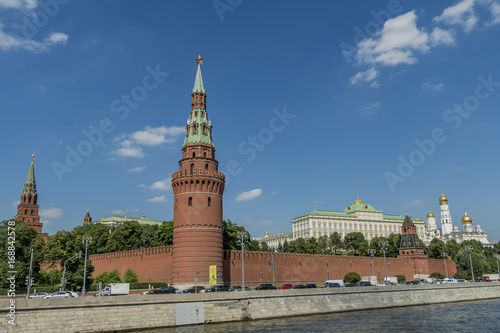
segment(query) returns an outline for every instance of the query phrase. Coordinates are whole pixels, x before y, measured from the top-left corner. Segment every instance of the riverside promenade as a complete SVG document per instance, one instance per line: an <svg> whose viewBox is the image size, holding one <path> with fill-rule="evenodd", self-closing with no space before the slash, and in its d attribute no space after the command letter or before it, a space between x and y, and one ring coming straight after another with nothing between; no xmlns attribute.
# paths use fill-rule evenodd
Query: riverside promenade
<svg viewBox="0 0 500 333"><path fill-rule="evenodd" d="M135 295L97 298L93 297L66 299L15 299L15 325L8 324L10 299L6 298L0 299L0 332L106 332L139 329L168 327L184 325L238 321L351 311L480 300L500 298L500 283L475 283L470 284L427 285L317 289L258 291L243 292L165 295Z"/></svg>

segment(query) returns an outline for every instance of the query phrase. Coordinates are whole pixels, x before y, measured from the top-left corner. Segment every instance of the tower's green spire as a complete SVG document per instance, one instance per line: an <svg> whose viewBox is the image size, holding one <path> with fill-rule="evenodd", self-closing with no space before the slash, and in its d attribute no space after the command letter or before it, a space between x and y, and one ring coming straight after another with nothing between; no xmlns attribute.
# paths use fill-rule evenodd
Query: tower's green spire
<svg viewBox="0 0 500 333"><path fill-rule="evenodd" d="M202 64L202 60L205 59L200 56L196 59L198 66L195 82L193 90L193 93L197 92L196 91L200 92L205 93L205 89L204 89L201 71L200 65Z"/></svg>
<svg viewBox="0 0 500 333"><path fill-rule="evenodd" d="M34 155L33 153L31 163L24 188L22 192L22 194L27 194L32 193L30 194L36 195L36 184L34 168L34 162L33 164L34 159Z"/></svg>

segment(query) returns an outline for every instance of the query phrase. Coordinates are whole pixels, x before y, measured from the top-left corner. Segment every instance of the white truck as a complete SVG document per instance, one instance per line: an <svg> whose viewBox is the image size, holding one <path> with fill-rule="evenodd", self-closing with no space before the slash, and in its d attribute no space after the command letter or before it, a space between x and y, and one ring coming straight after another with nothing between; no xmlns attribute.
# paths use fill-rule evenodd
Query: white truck
<svg viewBox="0 0 500 333"><path fill-rule="evenodd" d="M333 283L338 283L342 288L344 285L344 284L343 280L327 280L325 283L325 285Z"/></svg>
<svg viewBox="0 0 500 333"><path fill-rule="evenodd" d="M104 288L100 291L100 296L111 296L124 295L128 295L129 293L129 283L113 283L109 284ZM93 296L99 296L99 293L98 293Z"/></svg>
<svg viewBox="0 0 500 333"><path fill-rule="evenodd" d="M362 281L369 281L373 286L377 285L377 276L363 276L362 279Z"/></svg>
<svg viewBox="0 0 500 333"><path fill-rule="evenodd" d="M386 282L392 284L397 284L398 282L397 277L388 277L384 279L385 281Z"/></svg>

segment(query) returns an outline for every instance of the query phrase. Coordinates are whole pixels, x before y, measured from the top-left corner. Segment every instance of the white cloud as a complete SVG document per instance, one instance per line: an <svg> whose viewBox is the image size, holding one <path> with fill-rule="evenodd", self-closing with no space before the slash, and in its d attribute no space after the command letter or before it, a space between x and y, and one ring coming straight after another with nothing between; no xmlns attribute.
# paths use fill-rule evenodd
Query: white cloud
<svg viewBox="0 0 500 333"><path fill-rule="evenodd" d="M436 22L442 22L449 25L458 25L463 27L466 32L473 30L479 20L479 18L476 13L474 9L475 0L464 0L451 7L446 8L441 15L434 18L433 21Z"/></svg>
<svg viewBox="0 0 500 333"><path fill-rule="evenodd" d="M490 6L490 10L492 18L492 21L488 24L495 24L500 23L500 4L496 2L492 2Z"/></svg>
<svg viewBox="0 0 500 333"><path fill-rule="evenodd" d="M123 157L134 157L141 158L145 156L142 151L142 146L157 146L163 144L168 144L175 143L176 137L183 133L186 130L182 127L175 127L177 126L167 127L163 126L154 128L147 125L144 129L128 134L124 134L114 139L115 142L122 147L112 152L112 153Z"/></svg>
<svg viewBox="0 0 500 333"><path fill-rule="evenodd" d="M37 7L37 0L0 0L0 8L19 9L29 9L27 10L33 9Z"/></svg>
<svg viewBox="0 0 500 333"><path fill-rule="evenodd" d="M127 157L142 158L145 156L143 152L141 147L137 147L135 148L131 147L129 148L120 148L114 151L113 153L119 156L123 157Z"/></svg>
<svg viewBox="0 0 500 333"><path fill-rule="evenodd" d="M236 201L246 201L257 198L262 195L262 190L260 189L255 189L253 190L252 190L238 194Z"/></svg>
<svg viewBox="0 0 500 333"><path fill-rule="evenodd" d="M148 202L166 202L167 200L165 195L161 195L163 196L154 197L154 198L147 199Z"/></svg>
<svg viewBox="0 0 500 333"><path fill-rule="evenodd" d="M165 178L167 179L157 181L150 186L150 189L153 190L157 190L166 191L170 189L171 189L171 178Z"/></svg>
<svg viewBox="0 0 500 333"><path fill-rule="evenodd" d="M141 172L145 170L147 168L142 166L140 167L136 167L128 170L129 173L136 172Z"/></svg>
<svg viewBox="0 0 500 333"><path fill-rule="evenodd" d="M13 206L18 206L20 204L20 200L18 200L13 202L10 204Z"/></svg>
<svg viewBox="0 0 500 333"><path fill-rule="evenodd" d="M377 33L374 38L369 38L361 41L358 45L359 49L357 53L357 58L360 63L376 64L380 64L384 66L394 66L400 64L414 64L417 60L414 55L414 51L428 52L429 48L427 44L429 37L427 33L423 30L419 30L416 25L416 21L417 17L413 11L407 13L388 20L384 24L382 30Z"/></svg>
<svg viewBox="0 0 500 333"><path fill-rule="evenodd" d="M114 215L126 216L128 212L139 212L139 209L134 209L126 208L125 210L117 209L118 210L113 210L112 213Z"/></svg>
<svg viewBox="0 0 500 333"><path fill-rule="evenodd" d="M52 45L59 44L65 45L66 44L69 37L69 36L63 33L56 32L52 32L49 36L49 37L45 39L45 43L48 45Z"/></svg>
<svg viewBox="0 0 500 333"><path fill-rule="evenodd" d="M426 92L427 91L432 91L439 92L443 90L444 84L442 83L438 83L433 79L428 81L427 81L422 84L422 91Z"/></svg>
<svg viewBox="0 0 500 333"><path fill-rule="evenodd" d="M41 218L54 219L55 219L59 218L63 216L63 212L62 209L58 208L50 208L48 209L40 209L39 213Z"/></svg>
<svg viewBox="0 0 500 333"><path fill-rule="evenodd" d="M40 218L40 222L44 224L45 226L49 226L53 225L53 222L49 220L41 219Z"/></svg>
<svg viewBox="0 0 500 333"><path fill-rule="evenodd" d="M432 46L441 45L439 44L451 45L455 45L455 40L453 34L453 30L444 30L440 28L436 27L436 29L435 27L430 35L430 41Z"/></svg>
<svg viewBox="0 0 500 333"><path fill-rule="evenodd" d="M141 184L139 185L138 186L138 187L142 188L146 188L149 187L145 184Z"/></svg>
<svg viewBox="0 0 500 333"><path fill-rule="evenodd" d="M424 202L420 200L416 199L413 200L408 204L405 206L410 207L419 206L424 205Z"/></svg>
<svg viewBox="0 0 500 333"><path fill-rule="evenodd" d="M372 67L370 69L356 73L356 75L350 78L350 84L352 85L356 84L360 82L369 82L374 80L378 76L379 72Z"/></svg>
<svg viewBox="0 0 500 333"><path fill-rule="evenodd" d="M381 102L380 101L376 101L374 102L370 102L361 107L361 116L364 117L375 113L375 110L379 108L381 104Z"/></svg>
<svg viewBox="0 0 500 333"><path fill-rule="evenodd" d="M68 38L66 34L54 32L49 35L49 37L44 39L43 42L38 42L31 39L16 36L8 33L3 30L3 24L0 23L0 50L7 52L13 50L26 50L31 52L38 53L45 52L50 50L49 46L60 44L65 45Z"/></svg>

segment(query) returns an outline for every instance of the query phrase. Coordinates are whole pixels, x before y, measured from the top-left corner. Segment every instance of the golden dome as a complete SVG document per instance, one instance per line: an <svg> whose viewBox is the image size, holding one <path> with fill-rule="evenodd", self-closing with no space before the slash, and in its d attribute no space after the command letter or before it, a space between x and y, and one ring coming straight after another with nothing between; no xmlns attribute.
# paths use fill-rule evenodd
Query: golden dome
<svg viewBox="0 0 500 333"><path fill-rule="evenodd" d="M267 226L266 229L265 236L268 237L269 235L268 231L267 230Z"/></svg>
<svg viewBox="0 0 500 333"><path fill-rule="evenodd" d="M468 216L466 212L465 213L462 219L461 220L461 221L463 224L468 223L472 223L472 219Z"/></svg>
<svg viewBox="0 0 500 333"><path fill-rule="evenodd" d="M435 216L430 210L428 214L427 213L427 218L432 218L430 217L434 218Z"/></svg>
<svg viewBox="0 0 500 333"><path fill-rule="evenodd" d="M439 199L440 205L446 205L448 204L448 200L447 197L444 196L443 192L442 190L442 195Z"/></svg>
<svg viewBox="0 0 500 333"><path fill-rule="evenodd" d="M360 200L358 194L357 197L356 201L353 202L353 205L355 205L359 204L364 205L364 202Z"/></svg>

